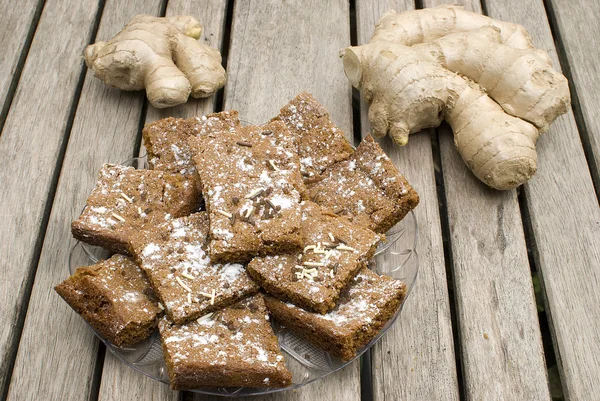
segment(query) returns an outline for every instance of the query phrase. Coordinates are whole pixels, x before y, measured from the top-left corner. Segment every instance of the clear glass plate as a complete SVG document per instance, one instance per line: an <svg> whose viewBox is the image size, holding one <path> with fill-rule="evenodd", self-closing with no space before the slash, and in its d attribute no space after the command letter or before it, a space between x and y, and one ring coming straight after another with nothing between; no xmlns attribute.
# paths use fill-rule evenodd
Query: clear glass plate
<svg viewBox="0 0 600 401"><path fill-rule="evenodd" d="M272 320L273 327L277 335L288 367L293 374L292 385L284 388L209 388L190 390L194 392L232 397L265 394L295 389L320 379L343 368L351 363L377 342L397 320L401 312L402 306L396 314L369 343L360 350L354 359L345 362L306 341ZM418 257L415 249L418 235L416 216L411 212L386 234L386 241L380 244L374 257L369 263L369 267L380 274L387 275L407 283L407 299L415 283L418 270ZM156 380L168 384L169 378L162 351L160 338L157 332L145 340L127 348L118 348L96 333L108 350L130 367ZM79 266L91 265L111 255L104 249L77 242L70 252L69 269L72 275ZM136 158L121 164L141 169L147 168L146 158Z"/></svg>

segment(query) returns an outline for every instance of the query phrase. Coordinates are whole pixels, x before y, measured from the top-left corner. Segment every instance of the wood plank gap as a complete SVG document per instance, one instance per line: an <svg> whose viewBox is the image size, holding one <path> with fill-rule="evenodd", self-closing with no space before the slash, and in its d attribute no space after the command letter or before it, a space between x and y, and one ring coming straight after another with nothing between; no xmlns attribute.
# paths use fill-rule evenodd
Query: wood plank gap
<svg viewBox="0 0 600 401"><path fill-rule="evenodd" d="M143 139L142 134L143 129L146 123L148 107L149 102L147 98L145 97L142 105L138 127L137 134L133 151L132 158L143 157L146 155L146 150L142 148Z"/></svg>
<svg viewBox="0 0 600 401"><path fill-rule="evenodd" d="M358 145L362 141L361 112L361 104L360 93L357 88L352 87L352 106L353 128L353 132L354 144ZM350 40L351 46L358 46L358 33L356 9L356 0L349 0Z"/></svg>
<svg viewBox="0 0 600 401"><path fill-rule="evenodd" d="M46 0L40 0L30 24L30 28L27 35L13 76L10 84L4 104L0 113L0 136L1 136L5 121L11 106L12 102L21 74L26 59L39 22Z"/></svg>
<svg viewBox="0 0 600 401"><path fill-rule="evenodd" d="M74 120L75 114L80 97L87 69L86 65L83 65L80 73L78 82L71 106L63 138L53 172L43 213L39 232L33 248L33 255L25 282L25 287L23 294L22 306L18 314L17 321L15 324L15 334L13 335L8 365L6 371L6 379L2 388L0 400L6 400L9 390L16 358L32 292L33 286L39 263L51 211L62 166ZM104 6L105 0L99 0L99 4L90 38L90 43L93 41L97 34L99 23ZM35 30L34 28L29 44L30 46ZM41 7L39 11L40 15L44 7ZM35 27L39 20L39 15Z"/></svg>
<svg viewBox="0 0 600 401"><path fill-rule="evenodd" d="M534 294L536 298L536 304L545 306L544 310L538 309L538 318L542 340L548 380L549 391L553 399L563 399L557 395L564 395L564 390L562 372L562 366L558 371L560 375L558 382L553 382L551 371L554 366L558 366L561 358L557 358L558 347L554 340L554 334L551 330L551 326L548 313L546 311L547 306L545 294L543 287L541 293L536 291L534 282ZM518 202L521 214L528 257L533 281L535 276L539 281L542 286L541 274L536 261L534 249L537 249L526 198L526 191L524 187L518 188Z"/></svg>
<svg viewBox="0 0 600 401"><path fill-rule="evenodd" d="M488 10L486 2L486 0L480 0L481 4L481 14L488 16Z"/></svg>
<svg viewBox="0 0 600 401"><path fill-rule="evenodd" d="M158 16L160 17L164 17L166 16L166 12L168 5L168 0L162 0L162 1L159 14Z"/></svg>
<svg viewBox="0 0 600 401"><path fill-rule="evenodd" d="M597 200L600 202L600 166L597 165L591 144L590 133L584 118L580 100L574 83L575 83L568 58L566 54L565 47L556 17L556 12L553 7L552 2L548 0L542 0L545 8L550 29L563 75L568 79L571 98L571 105L576 125L578 129L584 153L590 172Z"/></svg>
<svg viewBox="0 0 600 401"><path fill-rule="evenodd" d="M183 391L179 394L181 394L180 399L179 401L194 401L194 393L187 391Z"/></svg>
<svg viewBox="0 0 600 401"><path fill-rule="evenodd" d="M146 154L146 150L142 148L143 139L142 138L142 132L144 127L146 123L148 107L149 101L146 95L143 100L137 132L134 148L133 149L132 158L144 157ZM168 0L162 0L158 17L165 17L168 4Z"/></svg>
<svg viewBox="0 0 600 401"><path fill-rule="evenodd" d="M371 351L369 348L360 358L360 389L361 401L373 401ZM362 137L361 120L361 106L360 93L354 86L352 89L352 112L353 134L354 143L357 145L361 142ZM349 0L349 14L350 42L351 46L358 46L358 33L356 7L356 0Z"/></svg>
<svg viewBox="0 0 600 401"><path fill-rule="evenodd" d="M89 401L98 401L100 388L105 358L107 350L105 344L100 341L97 352L97 357L96 359L92 377L92 383L90 391Z"/></svg>
<svg viewBox="0 0 600 401"><path fill-rule="evenodd" d="M371 349L368 349L360 358L360 385L361 401L373 401L372 369Z"/></svg>
<svg viewBox="0 0 600 401"><path fill-rule="evenodd" d="M446 194L442 166L439 137L437 129L429 129L434 167L434 174L439 210L444 258L449 301L450 316L454 343L455 364L457 375L457 380L459 396L460 400L466 400L465 385L463 375L461 344L459 332L459 326L454 282L453 269L454 262L451 243Z"/></svg>
<svg viewBox="0 0 600 401"><path fill-rule="evenodd" d="M227 72L227 66L229 51L231 43L231 34L233 23L233 17L235 5L235 0L227 0L226 11L226 15L223 28L223 38L221 44L220 50L222 58L222 64ZM225 87L219 89L215 95L214 112L219 112L224 110L225 101L224 97Z"/></svg>
<svg viewBox="0 0 600 401"><path fill-rule="evenodd" d="M360 144L362 138L361 134L362 130L362 122L360 117L361 115L361 105L360 92L356 88L352 88L352 102L353 130L354 134L353 138L356 145Z"/></svg>

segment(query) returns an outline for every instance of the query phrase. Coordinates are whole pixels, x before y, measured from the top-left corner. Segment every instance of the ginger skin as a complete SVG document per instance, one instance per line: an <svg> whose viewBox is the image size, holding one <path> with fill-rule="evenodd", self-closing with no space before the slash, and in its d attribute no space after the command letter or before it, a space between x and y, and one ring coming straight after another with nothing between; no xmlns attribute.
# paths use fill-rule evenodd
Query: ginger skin
<svg viewBox="0 0 600 401"><path fill-rule="evenodd" d="M474 81L509 114L534 124L542 133L547 131L551 123L560 115L566 113L570 103L570 96L568 83L565 77L553 68L547 52L535 49L516 49L502 43L501 33L497 28L491 26L464 32L452 33L428 43L418 44L414 48L430 54L445 68L453 72L461 74Z"/></svg>
<svg viewBox="0 0 600 401"><path fill-rule="evenodd" d="M381 17L376 26L375 32L371 39L372 42L384 40L402 44L407 46L430 41L440 38L450 33L467 31L488 26L496 27L501 33L502 43L516 49L533 49L531 38L527 31L520 25L497 20L472 12L464 10L462 6L450 5L442 5L437 7L403 12L399 14L392 10Z"/></svg>
<svg viewBox="0 0 600 401"><path fill-rule="evenodd" d="M94 71L94 75L109 85L124 90L139 90L146 89L148 99L153 106L159 108L171 107L187 102L190 93L194 98L208 97L225 85L226 74L221 64L221 56L218 51L198 41L203 29L200 24L194 17L184 16L159 18L147 15L137 15L113 38L107 42L98 42L87 47L84 54L86 65Z"/></svg>
<svg viewBox="0 0 600 401"><path fill-rule="evenodd" d="M456 148L471 171L488 186L501 190L513 189L530 179L537 170L536 140L556 118L567 111L570 101L568 84L564 76L552 68L549 57L545 52L532 48L528 33L517 25L498 21L451 6L414 11L398 14L391 12L382 17L370 42L361 46L347 48L341 52L346 75L353 86L360 89L369 105L368 117L375 137L388 135L401 147L407 144L409 135L425 128L436 127L445 119L453 129Z"/></svg>

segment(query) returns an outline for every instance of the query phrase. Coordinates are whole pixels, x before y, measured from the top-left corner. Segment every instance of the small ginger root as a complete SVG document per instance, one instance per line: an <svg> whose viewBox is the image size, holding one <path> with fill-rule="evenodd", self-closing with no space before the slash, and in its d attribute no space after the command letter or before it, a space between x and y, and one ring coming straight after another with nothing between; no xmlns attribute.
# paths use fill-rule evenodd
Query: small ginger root
<svg viewBox="0 0 600 401"><path fill-rule="evenodd" d="M537 139L559 115L564 114L569 106L570 98L567 80L553 68L546 52L532 48L528 33L520 26L495 20L451 6L443 6L437 8L414 11L398 14L391 12L382 17L370 42L365 45L347 48L341 52L346 75L353 86L360 89L370 106L368 113L374 136L380 137L388 134L400 147L407 144L409 135L425 128L436 127L445 119L454 131L454 142L465 163L480 180L496 189L512 189L527 181L537 171L537 156L535 145Z"/></svg>
<svg viewBox="0 0 600 401"><path fill-rule="evenodd" d="M109 85L124 90L141 90L145 88L150 103L157 108L171 107L187 102L190 93L195 98L208 97L225 85L226 73L221 64L220 52L198 41L202 31L199 21L190 16L164 17L155 17L147 15L137 15L113 38L107 42L98 42L87 47L84 54L86 65L95 72L95 76Z"/></svg>

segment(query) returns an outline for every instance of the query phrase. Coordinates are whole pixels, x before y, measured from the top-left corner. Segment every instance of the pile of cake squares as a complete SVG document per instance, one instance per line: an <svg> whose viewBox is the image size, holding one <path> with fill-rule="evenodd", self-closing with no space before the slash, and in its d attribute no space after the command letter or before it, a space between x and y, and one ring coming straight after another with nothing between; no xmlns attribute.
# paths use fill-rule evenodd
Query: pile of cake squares
<svg viewBox="0 0 600 401"><path fill-rule="evenodd" d="M209 387L287 387L293 382L271 324L271 318L340 359L349 361L396 314L406 294L406 284L370 270L367 264L387 232L419 203L417 194L370 135L355 150L332 121L327 110L308 93L300 93L269 122L259 127L240 124L237 111L226 111L192 119L167 118L147 125L142 132L150 169L107 164L100 169L97 183L78 219L71 224L75 239L110 250L115 255L94 265L81 267L55 289L65 301L105 338L118 347L130 346L148 337L158 328L171 385L175 390Z"/></svg>

